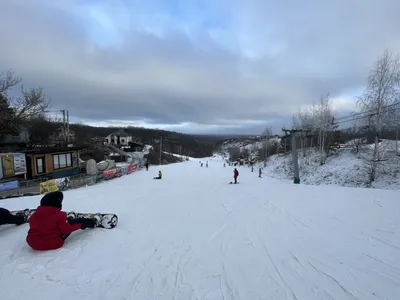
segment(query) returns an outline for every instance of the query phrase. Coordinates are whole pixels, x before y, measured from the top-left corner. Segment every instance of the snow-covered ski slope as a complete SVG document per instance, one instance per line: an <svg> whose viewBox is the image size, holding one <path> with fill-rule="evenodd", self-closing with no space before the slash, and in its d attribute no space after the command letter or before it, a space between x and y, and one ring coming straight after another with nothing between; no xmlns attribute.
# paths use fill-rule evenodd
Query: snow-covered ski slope
<svg viewBox="0 0 400 300"><path fill-rule="evenodd" d="M164 179L152 180L158 170L157 166L95 186L65 192L64 210L114 212L119 215L119 225L112 230L102 229L79 231L71 235L62 249L44 252L33 252L24 241L29 225L16 226L4 225L0 227L0 299L5 300L39 299L44 300L78 300L166 299L170 300L219 299L286 299L309 300L400 299L400 201L397 191L334 187L320 187L297 185L268 178L260 178L245 167L240 167L239 185L228 185L232 178L232 167L223 168L223 162L209 159L209 168L202 167L196 160L162 167ZM20 209L37 206L40 196L0 201L0 206L10 209Z"/></svg>

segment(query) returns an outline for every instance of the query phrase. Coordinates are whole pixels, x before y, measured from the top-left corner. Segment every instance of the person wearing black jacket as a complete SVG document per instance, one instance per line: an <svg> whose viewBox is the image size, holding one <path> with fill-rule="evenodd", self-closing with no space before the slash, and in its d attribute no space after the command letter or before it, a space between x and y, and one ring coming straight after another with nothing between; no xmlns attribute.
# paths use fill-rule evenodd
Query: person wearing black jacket
<svg viewBox="0 0 400 300"><path fill-rule="evenodd" d="M23 224L27 222L25 215L22 213L13 214L8 210L4 208L0 208L0 225L9 224L14 224L18 226Z"/></svg>

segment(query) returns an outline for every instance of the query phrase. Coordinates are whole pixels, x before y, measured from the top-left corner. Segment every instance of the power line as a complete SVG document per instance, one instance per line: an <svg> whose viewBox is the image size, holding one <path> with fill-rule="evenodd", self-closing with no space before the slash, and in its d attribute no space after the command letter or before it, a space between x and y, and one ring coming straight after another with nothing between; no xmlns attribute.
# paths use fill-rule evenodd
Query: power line
<svg viewBox="0 0 400 300"><path fill-rule="evenodd" d="M354 119L344 120L340 119L342 118L335 119L335 121L340 120L342 120L343 121L337 122L334 123L340 125L338 124L348 123L348 122L361 120L366 118L370 118L376 115L384 113L389 113L394 112L400 109L400 106L387 110L385 109L378 112L370 113L365 112L361 113L359 113L352 118ZM392 107L395 105L390 105L386 107ZM396 105L400 104L400 103L396 103Z"/></svg>
<svg viewBox="0 0 400 300"><path fill-rule="evenodd" d="M350 115L337 118L334 119L337 121L344 120L349 118L351 119L346 122L353 120L355 119L353 118L363 115L367 115L362 117L367 117L372 116L378 114L376 111L376 109L372 109L367 111L357 113L353 113ZM400 105L400 102L395 102L395 103L385 106L384 105L381 109L385 110L385 109L399 105ZM396 110L400 108L400 106L396 108ZM381 113L383 112L378 112Z"/></svg>

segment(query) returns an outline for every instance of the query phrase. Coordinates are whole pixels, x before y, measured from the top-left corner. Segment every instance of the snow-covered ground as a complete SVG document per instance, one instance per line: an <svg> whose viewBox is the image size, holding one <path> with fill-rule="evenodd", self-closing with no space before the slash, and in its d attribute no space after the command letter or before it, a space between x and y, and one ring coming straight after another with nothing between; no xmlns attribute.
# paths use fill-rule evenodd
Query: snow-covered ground
<svg viewBox="0 0 400 300"><path fill-rule="evenodd" d="M334 185L348 187L367 187L383 189L400 189L400 157L397 153L397 147L400 151L400 142L396 148L396 141L392 140L383 140L379 145L379 156L380 160L377 167L376 180L369 185L368 169L371 165L374 144L364 144L360 146L360 152L356 154L353 140L345 144L352 145L353 149L350 147L338 149L331 152L324 165L320 165L320 153L316 150L306 150L306 156L301 148L298 153L300 178L302 183L312 185ZM293 177L291 152L285 154L273 155L268 158L266 165L262 161L255 164L255 169L262 168L265 175L277 179L285 179L290 181ZM250 159L255 158L259 149L264 146L259 142L250 142L246 141L246 146L242 146L240 150L248 149ZM238 147L242 144L236 141L232 142L226 143L220 149L227 152L230 147Z"/></svg>
<svg viewBox="0 0 400 300"><path fill-rule="evenodd" d="M370 164L372 153L371 145L365 145L360 154L356 154L352 149L341 149L329 156L324 165L320 165L320 154L316 151L309 151L304 158L302 150L299 153L299 170L301 182L305 184L316 185L334 185L352 187L368 187L368 168ZM376 179L369 187L383 189L400 189L400 156L396 155L392 145L386 142L385 148L381 148L381 161L378 163ZM265 169L263 162L256 165L263 167L263 173L271 177L279 179L289 179L293 178L291 153L283 155L273 155L268 159Z"/></svg>
<svg viewBox="0 0 400 300"><path fill-rule="evenodd" d="M141 299L245 299L350 300L400 299L400 204L397 191L372 189L298 185L266 177L261 179L247 167L240 167L239 185L230 185L233 167L223 167L222 159L209 158L209 168L201 167L197 159L161 167L164 176L162 180L153 180L159 167L150 167L148 172L143 170L102 184L65 192L64 210L114 212L119 215L119 225L113 229L89 229L72 233L62 249L38 253L30 249L25 242L28 224L20 226L6 225L0 226L0 298L7 300L39 299L43 300L64 299L104 300ZM20 209L37 206L40 196L2 200L0 206L10 209Z"/></svg>

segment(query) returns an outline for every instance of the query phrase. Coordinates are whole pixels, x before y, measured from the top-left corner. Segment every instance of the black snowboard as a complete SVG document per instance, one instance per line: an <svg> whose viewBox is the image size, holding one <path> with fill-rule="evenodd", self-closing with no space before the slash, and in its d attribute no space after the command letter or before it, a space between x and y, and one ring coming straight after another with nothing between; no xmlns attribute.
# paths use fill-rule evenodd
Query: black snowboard
<svg viewBox="0 0 400 300"><path fill-rule="evenodd" d="M231 184L236 184L233 182L228 183ZM236 183L237 184L239 184L239 182Z"/></svg>
<svg viewBox="0 0 400 300"><path fill-rule="evenodd" d="M74 212L72 211L67 213L67 217L70 218L70 217L75 218L94 218L98 219L98 223L97 223L96 227L100 228L111 229L117 226L118 222L118 217L116 214L112 213L88 213Z"/></svg>
<svg viewBox="0 0 400 300"><path fill-rule="evenodd" d="M118 221L118 217L116 214L110 213L86 213L68 212L66 217L81 218L96 218L96 215L99 221L96 227L108 229L112 229L113 228L117 225ZM36 210L37 209L25 209L23 210L14 210L9 212L14 215L15 215L19 214L24 215L26 223L28 221L31 216Z"/></svg>

